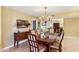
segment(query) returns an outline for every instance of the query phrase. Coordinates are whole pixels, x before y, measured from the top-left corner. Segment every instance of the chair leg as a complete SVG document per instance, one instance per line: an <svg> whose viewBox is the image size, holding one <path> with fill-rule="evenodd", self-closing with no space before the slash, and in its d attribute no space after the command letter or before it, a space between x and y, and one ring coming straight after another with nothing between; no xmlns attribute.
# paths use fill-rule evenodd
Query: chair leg
<svg viewBox="0 0 79 59"><path fill-rule="evenodd" d="M59 52L62 52L62 44L59 48Z"/></svg>
<svg viewBox="0 0 79 59"><path fill-rule="evenodd" d="M14 48L16 44L16 40L14 40Z"/></svg>
<svg viewBox="0 0 79 59"><path fill-rule="evenodd" d="M62 49L60 47L59 52L62 52Z"/></svg>

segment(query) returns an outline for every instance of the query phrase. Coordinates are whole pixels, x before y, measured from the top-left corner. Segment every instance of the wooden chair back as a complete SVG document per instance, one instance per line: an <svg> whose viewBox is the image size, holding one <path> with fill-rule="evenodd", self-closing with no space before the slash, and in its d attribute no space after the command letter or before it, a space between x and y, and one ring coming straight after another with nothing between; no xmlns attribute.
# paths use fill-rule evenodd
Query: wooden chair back
<svg viewBox="0 0 79 59"><path fill-rule="evenodd" d="M31 30L31 34L37 35L36 34L36 30Z"/></svg>
<svg viewBox="0 0 79 59"><path fill-rule="evenodd" d="M32 34L29 34L28 36L28 40L30 47L30 52L39 52L38 45L36 38L36 35Z"/></svg>
<svg viewBox="0 0 79 59"><path fill-rule="evenodd" d="M37 29L36 31L39 36L41 33L40 29Z"/></svg>
<svg viewBox="0 0 79 59"><path fill-rule="evenodd" d="M60 36L60 41L59 46L60 52L62 47L62 43L64 36L64 31L63 28Z"/></svg>
<svg viewBox="0 0 79 59"><path fill-rule="evenodd" d="M49 31L50 34L54 34L54 29L52 28L50 28Z"/></svg>

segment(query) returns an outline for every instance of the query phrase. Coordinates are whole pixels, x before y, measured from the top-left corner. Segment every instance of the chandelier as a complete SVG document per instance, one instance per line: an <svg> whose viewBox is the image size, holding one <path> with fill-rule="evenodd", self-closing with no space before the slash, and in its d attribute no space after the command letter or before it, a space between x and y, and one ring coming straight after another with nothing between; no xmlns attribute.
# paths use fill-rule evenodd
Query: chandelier
<svg viewBox="0 0 79 59"><path fill-rule="evenodd" d="M51 19L52 18L51 14L49 17L47 14L47 7L44 7L45 11L44 15L40 17L41 20L46 21Z"/></svg>

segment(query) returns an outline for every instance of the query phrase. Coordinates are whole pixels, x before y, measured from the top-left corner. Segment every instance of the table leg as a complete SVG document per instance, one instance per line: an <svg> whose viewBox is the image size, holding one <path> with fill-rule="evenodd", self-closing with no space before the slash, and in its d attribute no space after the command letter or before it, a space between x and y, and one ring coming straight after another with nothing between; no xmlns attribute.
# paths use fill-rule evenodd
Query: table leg
<svg viewBox="0 0 79 59"><path fill-rule="evenodd" d="M17 42L17 49L19 47L18 43L20 42L18 40Z"/></svg>
<svg viewBox="0 0 79 59"><path fill-rule="evenodd" d="M16 44L16 40L14 40L14 48Z"/></svg>
<svg viewBox="0 0 79 59"><path fill-rule="evenodd" d="M49 52L49 45L47 43L46 47L47 45L47 52Z"/></svg>

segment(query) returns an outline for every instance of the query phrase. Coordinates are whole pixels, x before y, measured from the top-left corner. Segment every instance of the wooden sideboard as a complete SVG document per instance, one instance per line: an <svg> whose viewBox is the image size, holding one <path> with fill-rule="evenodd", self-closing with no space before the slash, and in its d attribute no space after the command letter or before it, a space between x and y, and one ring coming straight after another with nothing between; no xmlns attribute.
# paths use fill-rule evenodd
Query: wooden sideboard
<svg viewBox="0 0 79 59"><path fill-rule="evenodd" d="M20 32L14 33L14 48L17 42L17 48L20 46L18 45L20 40L21 41L24 40L28 38L28 33L29 35L30 31L26 32Z"/></svg>

